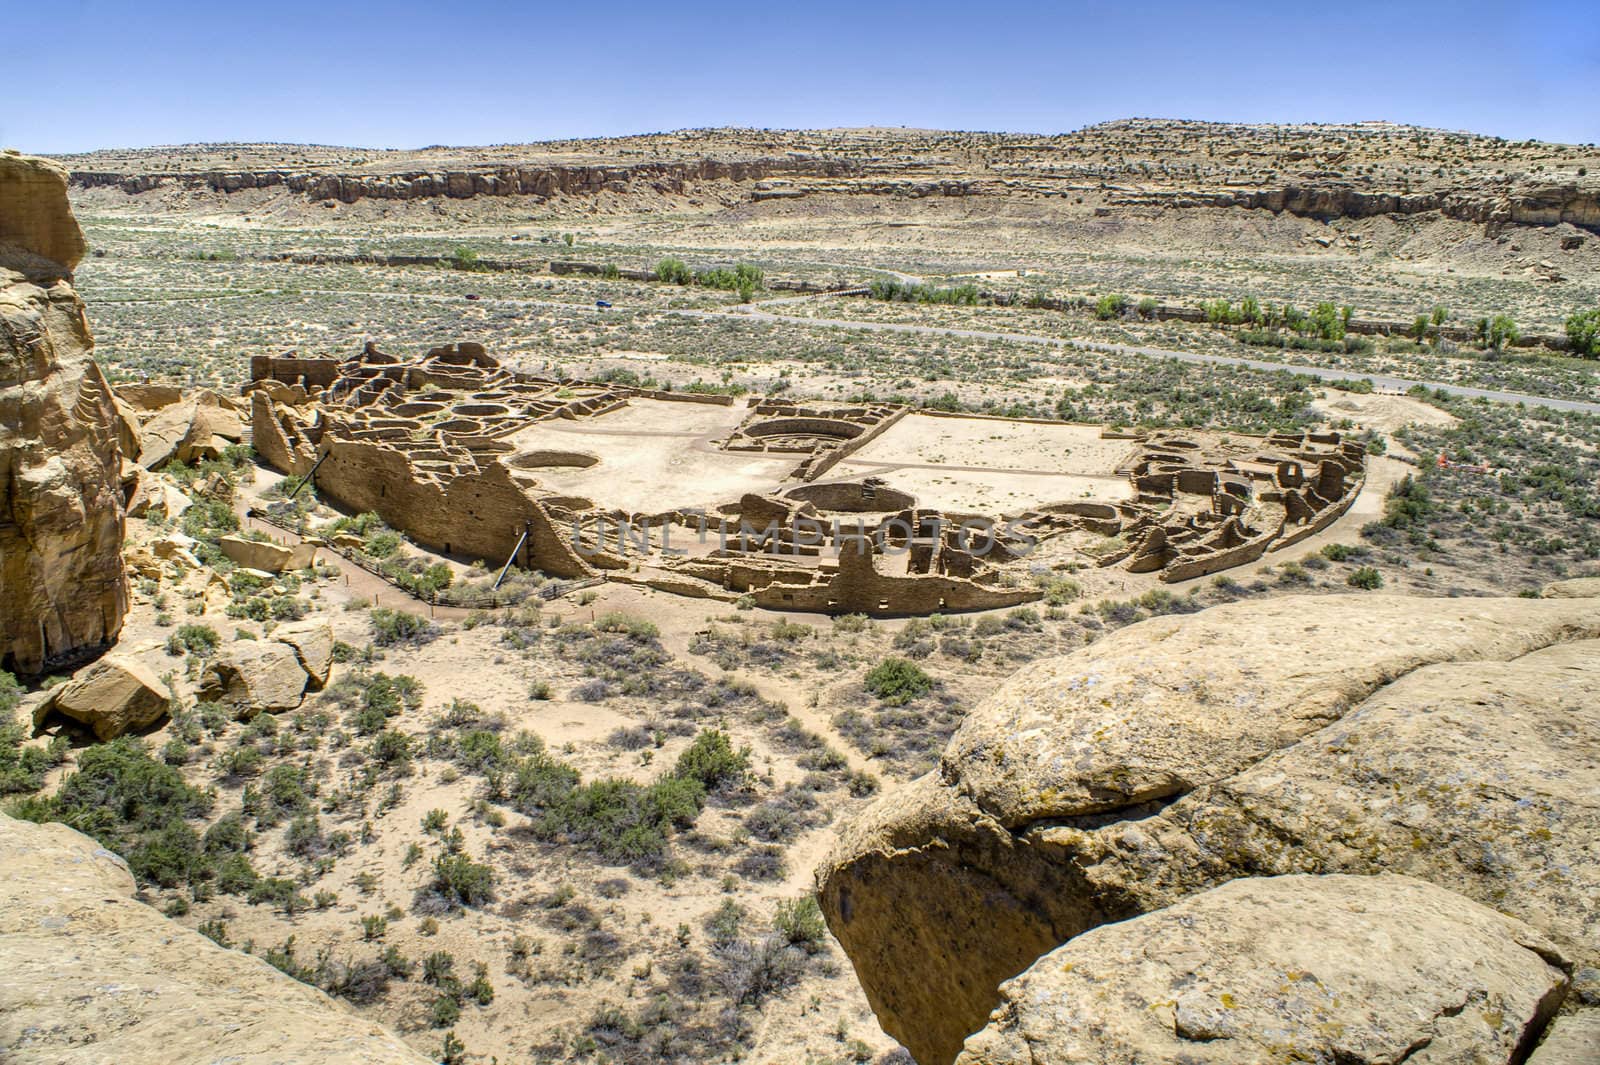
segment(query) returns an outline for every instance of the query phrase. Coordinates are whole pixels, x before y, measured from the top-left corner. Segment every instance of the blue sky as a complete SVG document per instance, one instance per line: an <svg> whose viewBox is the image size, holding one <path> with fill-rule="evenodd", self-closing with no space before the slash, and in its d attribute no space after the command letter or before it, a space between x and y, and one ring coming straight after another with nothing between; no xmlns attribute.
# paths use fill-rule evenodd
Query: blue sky
<svg viewBox="0 0 1600 1065"><path fill-rule="evenodd" d="M158 0L0 0L9 102L0 112L0 144L40 153L206 141L286 141L383 147L496 143L720 125L787 127L878 125L1060 132L1111 118L1141 116L1250 121L1390 120L1524 138L1600 143L1600 22L1594 0L1318 4L1028 3L767 0L763 2L490 3L471 0L174 4Z"/></svg>

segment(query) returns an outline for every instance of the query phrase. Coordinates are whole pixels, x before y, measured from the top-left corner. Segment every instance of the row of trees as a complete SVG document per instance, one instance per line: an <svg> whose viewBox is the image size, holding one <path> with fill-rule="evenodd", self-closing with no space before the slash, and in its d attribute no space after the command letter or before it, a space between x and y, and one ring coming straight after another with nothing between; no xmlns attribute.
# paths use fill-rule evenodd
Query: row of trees
<svg viewBox="0 0 1600 1065"><path fill-rule="evenodd" d="M733 269L717 268L695 272L681 259L668 257L659 261L655 270L656 279L661 282L686 286L692 285L737 293L742 301L749 301L764 284L764 272L758 267L745 263L736 264Z"/></svg>

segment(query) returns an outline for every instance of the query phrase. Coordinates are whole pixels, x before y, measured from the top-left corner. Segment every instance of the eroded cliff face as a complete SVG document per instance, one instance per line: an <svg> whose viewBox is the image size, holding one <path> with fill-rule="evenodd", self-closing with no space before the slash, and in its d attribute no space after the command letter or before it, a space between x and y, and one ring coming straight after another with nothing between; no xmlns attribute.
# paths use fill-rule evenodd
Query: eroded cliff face
<svg viewBox="0 0 1600 1065"><path fill-rule="evenodd" d="M1169 1060L1168 1055L1094 1054L1047 1010L1022 1017L1087 950L1094 929L1151 915L1236 879L1294 874L1405 874L1515 917L1549 939L1573 971L1573 1003L1600 998L1600 797L1592 783L1600 742L1600 598L1513 600L1324 596L1241 603L1127 627L1072 655L1028 666L972 712L952 739L938 770L886 796L841 830L840 842L819 873L820 902L884 1026L925 1065L968 1062ZM1543 1028L1533 1024L1472 1060L1518 1061ZM1198 1061L1232 1061L1201 1034L1177 1042ZM1379 1061L1329 1044L1306 1060ZM1005 983L1032 966L1031 990ZM1214 950L1199 941L1188 948L1200 965ZM1027 1044L1032 1059L999 1048ZM1106 977L1137 982L1143 970Z"/></svg>
<svg viewBox="0 0 1600 1065"><path fill-rule="evenodd" d="M100 1063L184 1065L220 1062L265 1063L359 1062L368 1065L423 1065L431 1059L410 1049L394 1033L358 1017L320 991L296 981L250 955L220 947L202 935L174 923L134 898L135 883L124 862L89 838L61 824L35 824L0 816L0 958L0 1058L16 1065L94 1065Z"/></svg>
<svg viewBox="0 0 1600 1065"><path fill-rule="evenodd" d="M66 203L66 174L50 162L0 152L0 667L31 675L80 659L110 644L119 632L129 599L121 552L125 519L122 492L123 454L116 399L92 356L93 343L82 303L68 280L84 249L83 237Z"/></svg>

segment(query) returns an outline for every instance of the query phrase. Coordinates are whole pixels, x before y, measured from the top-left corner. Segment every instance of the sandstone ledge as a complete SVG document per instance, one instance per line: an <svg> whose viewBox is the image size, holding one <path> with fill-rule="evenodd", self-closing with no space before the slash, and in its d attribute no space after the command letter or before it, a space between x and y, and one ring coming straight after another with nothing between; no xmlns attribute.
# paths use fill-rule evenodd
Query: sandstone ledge
<svg viewBox="0 0 1600 1065"><path fill-rule="evenodd" d="M393 1033L359 1018L318 990L303 985L249 955L219 947L209 939L173 923L134 899L134 881L123 862L91 839L61 824L39 825L0 816L0 955L0 1058L13 1065L140 1065L206 1065L222 1061L244 1065L423 1065L430 1059L410 1049Z"/></svg>
<svg viewBox="0 0 1600 1065"><path fill-rule="evenodd" d="M847 826L818 876L822 906L884 1026L925 1065L949 1062L998 1002L998 986L1046 953L1092 928L1151 912L1233 879L1294 873L1406 873L1517 916L1553 939L1589 974L1600 957L1600 860L1589 843L1600 833L1600 799L1591 784L1600 753L1600 601L1589 599L1510 600L1332 596L1245 603L1130 626L1073 655L1029 666L976 709L953 738L939 770L885 796Z"/></svg>

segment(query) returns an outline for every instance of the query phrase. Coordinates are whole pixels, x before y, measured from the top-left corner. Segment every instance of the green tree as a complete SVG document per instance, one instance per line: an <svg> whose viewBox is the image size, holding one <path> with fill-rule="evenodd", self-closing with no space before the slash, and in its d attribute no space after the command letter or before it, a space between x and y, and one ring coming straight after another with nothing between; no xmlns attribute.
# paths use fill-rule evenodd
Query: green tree
<svg viewBox="0 0 1600 1065"><path fill-rule="evenodd" d="M1487 321L1483 331L1483 341L1488 349L1497 352L1520 338L1520 332L1513 319L1506 315L1500 314L1494 316Z"/></svg>
<svg viewBox="0 0 1600 1065"><path fill-rule="evenodd" d="M1571 350L1577 356L1587 358L1600 358L1600 308L1575 313L1567 318L1565 328Z"/></svg>
<svg viewBox="0 0 1600 1065"><path fill-rule="evenodd" d="M683 260L669 257L659 260L655 270L657 280L666 283L681 285L691 284L693 276L691 270Z"/></svg>

